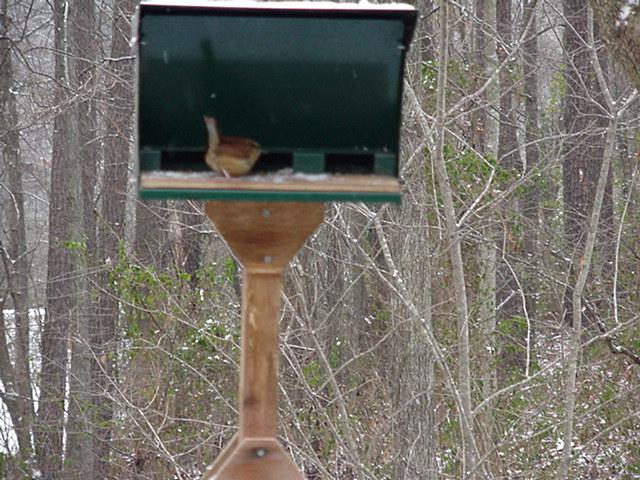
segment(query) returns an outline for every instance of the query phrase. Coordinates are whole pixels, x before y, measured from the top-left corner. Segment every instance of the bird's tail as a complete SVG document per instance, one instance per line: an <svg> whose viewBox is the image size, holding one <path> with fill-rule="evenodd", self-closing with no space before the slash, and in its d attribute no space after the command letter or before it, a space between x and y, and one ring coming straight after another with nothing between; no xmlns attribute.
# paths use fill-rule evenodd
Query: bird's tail
<svg viewBox="0 0 640 480"><path fill-rule="evenodd" d="M204 120L206 125L209 137L209 146L215 148L220 144L220 136L216 120L212 117L208 116L204 116Z"/></svg>

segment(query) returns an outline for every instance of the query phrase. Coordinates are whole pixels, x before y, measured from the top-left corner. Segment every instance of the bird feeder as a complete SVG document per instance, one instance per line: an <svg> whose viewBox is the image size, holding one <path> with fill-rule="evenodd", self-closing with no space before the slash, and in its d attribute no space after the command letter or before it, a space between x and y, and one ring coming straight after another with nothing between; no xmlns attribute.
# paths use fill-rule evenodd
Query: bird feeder
<svg viewBox="0 0 640 480"><path fill-rule="evenodd" d="M400 187L397 179L403 68L416 17L414 8L406 5L393 5L284 2L265 3L143 0L138 13L138 148L139 192L142 199L165 199L399 202ZM223 134L251 138L262 146L262 154L250 175L230 179L209 173L203 157L208 145L203 116L215 117Z"/></svg>
<svg viewBox="0 0 640 480"><path fill-rule="evenodd" d="M398 175L399 134L404 62L416 19L416 9L407 5L343 4L324 2L217 2L198 0L143 0L138 7L136 44L138 69L137 134L139 196L143 199L207 199L205 211L244 269L238 431L203 478L210 480L300 480L304 477L277 441L278 324L283 271L289 261L323 220L323 201L399 202L400 194ZM241 177L227 177L209 169L204 158L209 146L204 118L213 118L223 135L241 137L259 145L261 154L252 170Z"/></svg>

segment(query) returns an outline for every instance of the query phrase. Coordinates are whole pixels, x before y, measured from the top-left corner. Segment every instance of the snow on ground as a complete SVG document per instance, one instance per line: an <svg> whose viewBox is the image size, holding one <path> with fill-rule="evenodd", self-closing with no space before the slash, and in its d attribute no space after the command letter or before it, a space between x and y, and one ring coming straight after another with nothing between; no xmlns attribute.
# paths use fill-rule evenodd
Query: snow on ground
<svg viewBox="0 0 640 480"><path fill-rule="evenodd" d="M39 390L35 382L39 375L41 366L40 345L40 338L41 326L44 320L45 309L40 307L38 308L33 308L29 310L30 343L29 347L30 353L30 369L33 383L32 386L35 402L34 406L37 412L38 405ZM13 429L13 425L5 404L0 399L0 453L15 452L17 447L17 440ZM15 311L12 309L4 309L3 313L6 324L5 328L9 350L10 360L15 361L15 351L13 347L13 341L15 338ZM4 395L11 394L5 390L5 386L0 382L0 389Z"/></svg>
<svg viewBox="0 0 640 480"><path fill-rule="evenodd" d="M640 0L626 0L622 6L619 13L618 17L617 26L626 25L630 16L631 16L632 12L640 6Z"/></svg>

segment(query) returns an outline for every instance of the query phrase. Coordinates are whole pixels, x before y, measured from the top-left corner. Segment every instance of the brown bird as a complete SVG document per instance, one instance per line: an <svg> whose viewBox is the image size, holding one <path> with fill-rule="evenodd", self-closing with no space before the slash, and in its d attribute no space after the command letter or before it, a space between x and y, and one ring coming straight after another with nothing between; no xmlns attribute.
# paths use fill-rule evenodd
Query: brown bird
<svg viewBox="0 0 640 480"><path fill-rule="evenodd" d="M212 117L208 116L204 116L204 120L206 125L209 137L209 142L207 151L205 156L205 160L208 166L215 171L223 174L227 177L244 175L249 172L256 162L261 153L260 146L255 141L245 138L220 135L216 120Z"/></svg>

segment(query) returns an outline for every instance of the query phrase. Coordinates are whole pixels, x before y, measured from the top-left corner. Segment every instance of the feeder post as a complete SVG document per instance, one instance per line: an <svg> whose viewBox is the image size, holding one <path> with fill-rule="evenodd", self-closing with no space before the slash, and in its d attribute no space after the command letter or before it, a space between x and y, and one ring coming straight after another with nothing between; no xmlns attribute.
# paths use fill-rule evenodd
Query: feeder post
<svg viewBox="0 0 640 480"><path fill-rule="evenodd" d="M304 477L277 441L278 414L277 409L279 350L278 325L280 311L284 269L291 259L323 220L323 204L317 203L264 202L208 202L205 208L207 215L244 268L242 299L241 366L239 396L239 430L204 476L204 480L302 480Z"/></svg>
<svg viewBox="0 0 640 480"><path fill-rule="evenodd" d="M242 310L241 369L239 392L240 433L241 437L276 437L278 420L277 397L277 384L279 360L279 333L278 322L280 315L280 298L282 290L282 272L267 272L246 271L244 275L242 294Z"/></svg>

